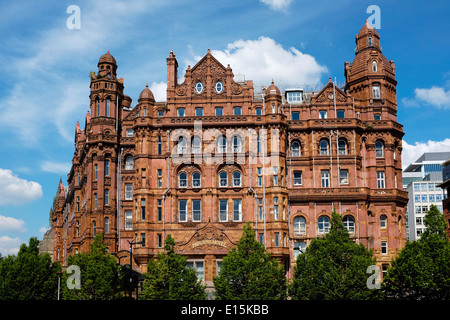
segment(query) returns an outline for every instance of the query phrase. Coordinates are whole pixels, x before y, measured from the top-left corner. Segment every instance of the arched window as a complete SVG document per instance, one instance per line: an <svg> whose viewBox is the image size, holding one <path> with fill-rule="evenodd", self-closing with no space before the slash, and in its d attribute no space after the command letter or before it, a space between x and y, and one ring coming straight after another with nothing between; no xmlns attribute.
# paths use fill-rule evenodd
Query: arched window
<svg viewBox="0 0 450 320"><path fill-rule="evenodd" d="M195 135L192 141L192 152L195 153L201 153L202 149L201 142L201 138Z"/></svg>
<svg viewBox="0 0 450 320"><path fill-rule="evenodd" d="M329 144L327 139L322 139L320 142L320 155L329 155Z"/></svg>
<svg viewBox="0 0 450 320"><path fill-rule="evenodd" d="M341 155L347 155L347 142L345 138L339 138L338 143L338 154Z"/></svg>
<svg viewBox="0 0 450 320"><path fill-rule="evenodd" d="M180 172L179 174L178 185L180 188L184 188L187 187L187 174L184 172Z"/></svg>
<svg viewBox="0 0 450 320"><path fill-rule="evenodd" d="M381 215L380 218L380 227L382 228L386 228L387 226L387 216L385 215Z"/></svg>
<svg viewBox="0 0 450 320"><path fill-rule="evenodd" d="M343 223L346 228L350 234L355 232L355 221L353 217L349 215L348 215L343 218Z"/></svg>
<svg viewBox="0 0 450 320"><path fill-rule="evenodd" d="M178 154L183 154L187 152L187 142L185 138L186 137L180 136L178 139L178 145L177 143L178 150Z"/></svg>
<svg viewBox="0 0 450 320"><path fill-rule="evenodd" d="M201 176L200 172L197 171L192 174L192 187L201 187Z"/></svg>
<svg viewBox="0 0 450 320"><path fill-rule="evenodd" d="M383 158L384 156L384 146L382 141L376 141L375 147L376 151L376 158Z"/></svg>
<svg viewBox="0 0 450 320"><path fill-rule="evenodd" d="M292 141L291 148L291 155L294 157L299 157L301 155L300 150L300 143L298 141L294 141L293 143Z"/></svg>
<svg viewBox="0 0 450 320"><path fill-rule="evenodd" d="M372 63L372 70L373 72L377 72L377 62L374 60Z"/></svg>
<svg viewBox="0 0 450 320"><path fill-rule="evenodd" d="M224 171L223 171L219 173L219 187L227 187L228 185L228 180L227 173Z"/></svg>
<svg viewBox="0 0 450 320"><path fill-rule="evenodd" d="M134 165L134 160L132 156L130 155L125 158L125 170L132 170Z"/></svg>
<svg viewBox="0 0 450 320"><path fill-rule="evenodd" d="M318 220L318 232L321 233L328 233L330 228L330 219L326 216L320 216Z"/></svg>
<svg viewBox="0 0 450 320"><path fill-rule="evenodd" d="M220 136L218 140L217 151L217 152L221 153L225 153L227 149L227 142L225 137L221 136Z"/></svg>
<svg viewBox="0 0 450 320"><path fill-rule="evenodd" d="M242 185L241 176L241 172L237 171L236 171L234 172L233 173L233 186L236 187L240 187Z"/></svg>
<svg viewBox="0 0 450 320"><path fill-rule="evenodd" d="M234 136L233 139L233 152L241 152L241 138L238 136Z"/></svg>
<svg viewBox="0 0 450 320"><path fill-rule="evenodd" d="M304 217L298 216L294 218L294 234L306 234L306 221Z"/></svg>

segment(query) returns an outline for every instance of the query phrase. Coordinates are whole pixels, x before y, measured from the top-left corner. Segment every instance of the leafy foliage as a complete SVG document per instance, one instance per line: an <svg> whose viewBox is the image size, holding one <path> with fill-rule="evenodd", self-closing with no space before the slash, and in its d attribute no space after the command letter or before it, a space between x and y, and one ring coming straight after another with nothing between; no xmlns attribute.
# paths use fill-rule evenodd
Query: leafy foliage
<svg viewBox="0 0 450 320"><path fill-rule="evenodd" d="M436 300L446 300L450 299L450 244L445 232L446 223L444 217L435 205L432 205L425 218L426 229L419 240L407 243L397 258L393 261L383 282L383 288L386 292L386 296L391 299Z"/></svg>
<svg viewBox="0 0 450 320"><path fill-rule="evenodd" d="M305 253L300 254L297 259L292 282L289 287L289 293L292 299L313 300L339 300L343 299L347 300L354 299L360 300L380 298L380 290L370 290L367 286L368 275L366 271L369 266L376 264L372 252L366 248L363 244L356 244L350 239L348 231L343 225L341 216L333 211L330 232L323 237L313 239L310 244L306 249Z"/></svg>
<svg viewBox="0 0 450 320"><path fill-rule="evenodd" d="M156 259L149 261L148 269L144 276L143 290L141 296L142 299L151 300L202 300L206 298L205 287L197 277L195 270L188 268L186 263L187 257L178 254L174 252L175 241L170 234L166 239L164 248L165 252L158 254Z"/></svg>
<svg viewBox="0 0 450 320"><path fill-rule="evenodd" d="M0 300L49 300L57 298L57 291L58 277L57 272L61 271L61 266L57 263L52 263L50 255L47 253L39 256L39 240L35 237L31 237L28 245L22 244L17 256L9 256L0 258Z"/></svg>
<svg viewBox="0 0 450 320"><path fill-rule="evenodd" d="M231 250L223 260L219 275L214 280L217 300L231 300L236 299L251 300L255 299L262 300L269 300L273 299L277 300L286 299L287 287L284 269L276 259L271 258L270 254L266 252L263 245L255 240L255 232L248 222L243 229L243 234L236 247Z"/></svg>
<svg viewBox="0 0 450 320"><path fill-rule="evenodd" d="M111 255L107 253L107 249L103 242L103 235L99 234L94 237L94 241L91 245L91 253L81 253L68 257L68 265L76 265L80 268L81 274L81 289L69 289L66 285L68 277L72 274L64 273L62 279L62 283L63 299L68 300L108 300L122 297L120 285L119 266Z"/></svg>

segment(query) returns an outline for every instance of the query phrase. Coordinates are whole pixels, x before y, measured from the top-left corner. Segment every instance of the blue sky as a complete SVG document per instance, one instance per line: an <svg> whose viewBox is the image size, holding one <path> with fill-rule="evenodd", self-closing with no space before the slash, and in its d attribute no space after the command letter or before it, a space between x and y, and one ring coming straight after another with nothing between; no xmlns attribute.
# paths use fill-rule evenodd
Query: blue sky
<svg viewBox="0 0 450 320"><path fill-rule="evenodd" d="M125 79L125 93L132 98L135 106L139 94L147 82L158 100L163 100L166 80L166 59L171 49L176 53L181 77L188 64L192 65L209 50L225 65L229 62L235 74L244 74L246 80L254 80L256 86L269 85L272 79L280 86L300 85L319 88L331 78L344 83L344 61L352 62L354 57L355 36L371 14L365 11L371 4L380 7L381 26L379 30L383 52L388 59L395 61L397 81L398 121L405 126L403 165L410 163L426 151L450 151L449 119L450 115L450 42L448 38L450 5L449 1L401 1L329 0L307 1L302 0L154 1L147 0L127 1L23 1L0 2L0 71L0 182L0 254L5 255L17 252L18 247L34 235L40 239L48 226L49 211L61 176L65 184L73 153L75 124L78 120L83 128L89 104L89 72L96 70L98 58L108 50L118 61L118 76ZM68 29L66 23L71 14L66 12L70 4L80 7L80 29Z"/></svg>

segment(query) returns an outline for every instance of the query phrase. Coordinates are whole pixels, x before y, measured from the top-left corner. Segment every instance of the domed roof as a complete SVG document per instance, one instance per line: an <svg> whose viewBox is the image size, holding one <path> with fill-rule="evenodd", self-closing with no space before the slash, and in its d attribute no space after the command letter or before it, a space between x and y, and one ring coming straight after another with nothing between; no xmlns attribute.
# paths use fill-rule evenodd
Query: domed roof
<svg viewBox="0 0 450 320"><path fill-rule="evenodd" d="M360 37L369 33L372 33L378 36L379 38L379 34L375 28L369 24L367 20L366 21L366 22L362 28L360 30L358 34L358 37Z"/></svg>
<svg viewBox="0 0 450 320"><path fill-rule="evenodd" d="M281 96L281 92L278 87L274 85L274 81L272 80L271 84L267 89L265 93L266 96L272 96L276 95Z"/></svg>
<svg viewBox="0 0 450 320"><path fill-rule="evenodd" d="M152 92L148 87L148 84L146 84L146 88L140 93L138 101L139 100L153 100L154 102L154 96Z"/></svg>
<svg viewBox="0 0 450 320"><path fill-rule="evenodd" d="M110 63L116 65L117 65L115 58L107 51L107 53L101 56L99 60L99 64L102 63Z"/></svg>

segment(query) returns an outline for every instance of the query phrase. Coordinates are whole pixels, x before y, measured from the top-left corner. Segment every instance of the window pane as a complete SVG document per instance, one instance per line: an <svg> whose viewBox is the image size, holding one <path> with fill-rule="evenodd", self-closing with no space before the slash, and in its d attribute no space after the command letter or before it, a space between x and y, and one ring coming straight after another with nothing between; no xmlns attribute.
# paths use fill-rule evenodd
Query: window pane
<svg viewBox="0 0 450 320"><path fill-rule="evenodd" d="M242 205L242 200L238 199L234 199L233 202L233 220L236 221L241 221Z"/></svg>
<svg viewBox="0 0 450 320"><path fill-rule="evenodd" d="M192 214L193 218L193 221L200 221L201 219L201 200L192 200L192 204L193 210Z"/></svg>
<svg viewBox="0 0 450 320"><path fill-rule="evenodd" d="M292 120L300 120L300 112L292 112Z"/></svg>
<svg viewBox="0 0 450 320"><path fill-rule="evenodd" d="M196 108L195 111L195 115L198 116L203 116L203 108Z"/></svg>
<svg viewBox="0 0 450 320"><path fill-rule="evenodd" d="M179 200L179 221L187 221L187 200Z"/></svg>
<svg viewBox="0 0 450 320"><path fill-rule="evenodd" d="M228 219L228 200L219 200L219 220L222 221L227 221Z"/></svg>
<svg viewBox="0 0 450 320"><path fill-rule="evenodd" d="M302 172L300 171L294 171L294 185L302 185Z"/></svg>
<svg viewBox="0 0 450 320"><path fill-rule="evenodd" d="M215 110L215 115L218 116L222 116L223 114L223 108L221 107L216 107Z"/></svg>

